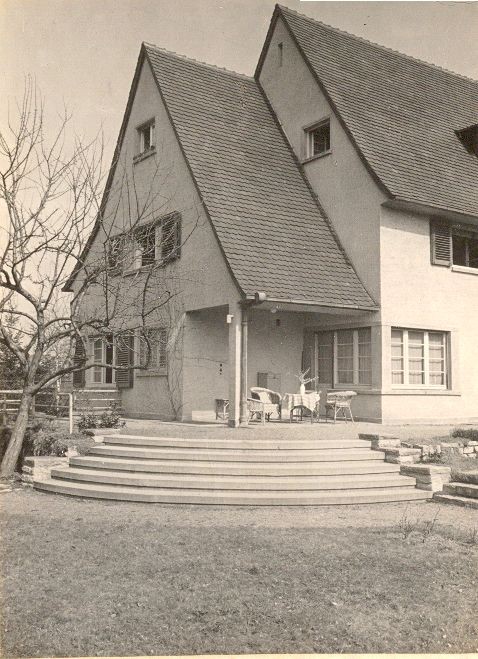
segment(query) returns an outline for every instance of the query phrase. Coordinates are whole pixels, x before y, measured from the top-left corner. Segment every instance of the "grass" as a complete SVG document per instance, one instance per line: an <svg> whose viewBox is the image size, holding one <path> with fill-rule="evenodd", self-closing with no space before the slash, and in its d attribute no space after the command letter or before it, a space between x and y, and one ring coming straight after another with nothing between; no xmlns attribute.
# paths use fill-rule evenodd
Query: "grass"
<svg viewBox="0 0 478 659"><path fill-rule="evenodd" d="M3 594L2 643L5 656L163 655L221 653L476 652L478 648L478 595L476 565L478 550L471 511L433 504L390 505L311 508L233 508L149 505L93 501L48 495L22 489L2 495ZM404 535L401 525L405 515L413 528Z"/></svg>

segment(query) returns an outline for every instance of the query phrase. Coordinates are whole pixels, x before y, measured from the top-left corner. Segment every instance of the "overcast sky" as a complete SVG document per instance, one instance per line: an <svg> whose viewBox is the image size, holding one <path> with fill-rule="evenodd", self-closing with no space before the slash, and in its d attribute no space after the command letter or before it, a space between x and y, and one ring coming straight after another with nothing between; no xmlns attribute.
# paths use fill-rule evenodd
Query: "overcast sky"
<svg viewBox="0 0 478 659"><path fill-rule="evenodd" d="M64 100L73 112L76 130L81 134L91 135L103 122L110 158L119 129L141 42L147 41L194 58L247 74L252 74L260 52L274 7L273 0L0 0L0 56L4 73L0 85L1 99L21 95L24 74L33 74L51 109ZM324 22L468 76L478 79L478 2L335 2L284 0L283 4ZM5 118L5 110L1 109L0 120Z"/></svg>

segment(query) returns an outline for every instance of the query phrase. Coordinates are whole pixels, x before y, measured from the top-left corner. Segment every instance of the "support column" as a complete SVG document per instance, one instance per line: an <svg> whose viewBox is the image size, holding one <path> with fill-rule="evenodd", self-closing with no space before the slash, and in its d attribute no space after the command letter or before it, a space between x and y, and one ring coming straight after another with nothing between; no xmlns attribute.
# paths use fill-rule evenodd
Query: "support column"
<svg viewBox="0 0 478 659"><path fill-rule="evenodd" d="M242 311L241 307L239 303L234 303L229 305L230 322L229 327L229 420L228 422L230 427L238 427L240 422L240 385L241 363L241 333Z"/></svg>
<svg viewBox="0 0 478 659"><path fill-rule="evenodd" d="M249 311L248 306L243 305L242 309L241 332L241 358L240 381L240 425L247 425L249 418L247 406L247 388L248 368L247 364L248 344L248 327Z"/></svg>

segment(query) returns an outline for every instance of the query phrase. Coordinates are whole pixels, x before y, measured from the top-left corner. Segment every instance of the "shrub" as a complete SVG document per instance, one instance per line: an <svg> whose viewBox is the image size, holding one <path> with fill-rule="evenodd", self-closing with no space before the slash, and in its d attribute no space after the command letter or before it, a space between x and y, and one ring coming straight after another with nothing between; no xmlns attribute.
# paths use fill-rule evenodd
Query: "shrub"
<svg viewBox="0 0 478 659"><path fill-rule="evenodd" d="M126 422L121 421L119 413L117 410L116 405L112 405L110 410L105 411L98 415L91 412L81 415L78 424L77 423L79 430L83 431L87 429L106 428L119 428L124 426Z"/></svg>
<svg viewBox="0 0 478 659"><path fill-rule="evenodd" d="M478 441L478 428L455 428L452 433L452 437L459 438L463 438L474 441Z"/></svg>

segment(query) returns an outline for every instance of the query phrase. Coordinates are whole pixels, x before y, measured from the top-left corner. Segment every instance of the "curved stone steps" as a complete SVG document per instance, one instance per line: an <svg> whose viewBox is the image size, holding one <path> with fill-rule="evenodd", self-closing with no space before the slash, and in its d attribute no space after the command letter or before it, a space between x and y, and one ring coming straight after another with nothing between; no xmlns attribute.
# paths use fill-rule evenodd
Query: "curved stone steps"
<svg viewBox="0 0 478 659"><path fill-rule="evenodd" d="M299 451L291 449L251 449L219 449L197 448L169 448L115 445L105 444L92 447L89 452L92 455L150 459L161 460L180 460L191 459L197 461L217 461L274 463L279 462L335 462L344 459L348 461L363 460L372 460L383 461L383 454L366 448L361 448L345 450L323 449L303 449Z"/></svg>
<svg viewBox="0 0 478 659"><path fill-rule="evenodd" d="M97 483L132 486L137 487L226 490L294 491L305 490L319 491L324 490L345 490L393 487L410 487L415 485L415 479L408 477L404 477L399 474L381 474L310 476L262 476L193 474L175 474L133 473L117 471L79 468L53 468L50 478Z"/></svg>
<svg viewBox="0 0 478 659"><path fill-rule="evenodd" d="M104 445L136 446L157 448L206 449L244 450L252 451L261 450L302 450L306 449L317 450L368 449L371 443L362 439L330 440L285 440L263 439L222 439L157 437L134 435L109 434L105 436L99 435Z"/></svg>
<svg viewBox="0 0 478 659"><path fill-rule="evenodd" d="M430 498L432 493L410 487L398 488L383 488L337 491L332 490L308 492L294 491L289 492L279 491L244 491L220 490L212 491L206 490L133 487L114 485L94 484L86 482L75 482L58 479L50 479L40 482L35 482L34 485L38 490L82 497L151 503L167 503L225 505L301 505L339 505L420 500Z"/></svg>
<svg viewBox="0 0 478 659"><path fill-rule="evenodd" d="M334 462L277 462L273 463L243 462L226 462L194 460L190 458L182 460L149 460L114 456L89 455L72 457L69 462L72 467L143 472L186 474L206 474L227 475L231 474L250 476L310 475L314 476L340 474L352 474L399 473L401 467L396 464L386 463L377 459L356 461L338 460Z"/></svg>

